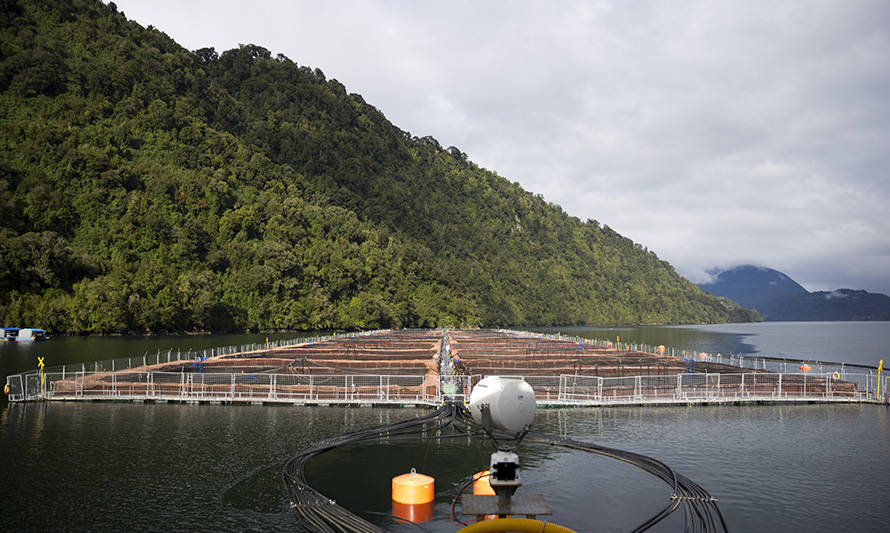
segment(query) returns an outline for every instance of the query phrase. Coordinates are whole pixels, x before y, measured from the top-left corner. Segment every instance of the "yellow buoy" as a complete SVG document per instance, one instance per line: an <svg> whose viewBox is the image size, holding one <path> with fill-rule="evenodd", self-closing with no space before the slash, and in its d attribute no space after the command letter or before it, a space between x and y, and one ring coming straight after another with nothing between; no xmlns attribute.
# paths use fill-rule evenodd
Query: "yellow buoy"
<svg viewBox="0 0 890 533"><path fill-rule="evenodd" d="M7 383L4 387L4 392L5 394L9 394L10 389L8 384Z"/></svg>
<svg viewBox="0 0 890 533"><path fill-rule="evenodd" d="M410 473L397 476L392 479L392 500L399 503L408 504L425 504L433 501L434 497L434 478L423 474L418 474L413 467Z"/></svg>

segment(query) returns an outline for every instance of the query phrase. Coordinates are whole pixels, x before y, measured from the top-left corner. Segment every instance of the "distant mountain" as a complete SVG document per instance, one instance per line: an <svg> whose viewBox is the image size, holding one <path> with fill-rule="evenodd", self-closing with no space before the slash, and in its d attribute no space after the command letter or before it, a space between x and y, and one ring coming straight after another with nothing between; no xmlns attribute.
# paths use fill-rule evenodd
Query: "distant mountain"
<svg viewBox="0 0 890 533"><path fill-rule="evenodd" d="M716 296L728 298L747 308L756 309L768 321L834 321L857 320L890 320L890 299L887 295L867 292L863 290L841 289L833 291L810 292L787 275L774 269L749 265L743 265L726 270L715 270L708 272L714 276L714 282L700 285L702 289Z"/></svg>
<svg viewBox="0 0 890 533"><path fill-rule="evenodd" d="M768 321L833 321L856 320L890 320L890 297L884 294L872 293L862 290L840 289L830 292L822 291L804 294L788 295L769 300L757 308Z"/></svg>
<svg viewBox="0 0 890 533"><path fill-rule="evenodd" d="M766 302L779 297L809 294L805 288L782 272L768 268L750 265L742 265L726 270L712 270L708 273L715 277L712 283L700 285L702 289L715 295L728 298L747 308L758 309Z"/></svg>

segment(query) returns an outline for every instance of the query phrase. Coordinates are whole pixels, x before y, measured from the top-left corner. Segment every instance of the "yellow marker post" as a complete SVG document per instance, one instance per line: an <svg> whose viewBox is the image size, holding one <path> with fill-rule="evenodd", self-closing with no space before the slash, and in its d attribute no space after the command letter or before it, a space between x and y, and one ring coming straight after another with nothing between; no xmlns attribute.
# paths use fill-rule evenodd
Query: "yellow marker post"
<svg viewBox="0 0 890 533"><path fill-rule="evenodd" d="M41 384L41 388L42 392L45 387L44 380L44 374L43 370L45 365L44 362L45 357L41 357L37 356L38 362L38 367L40 372Z"/></svg>
<svg viewBox="0 0 890 533"><path fill-rule="evenodd" d="M269 347L269 340L267 336L266 338L266 348L268 351Z"/></svg>
<svg viewBox="0 0 890 533"><path fill-rule="evenodd" d="M621 348L620 341L620 336L616 336L616 343L617 349L619 352Z"/></svg>
<svg viewBox="0 0 890 533"><path fill-rule="evenodd" d="M880 360L879 362L878 369L877 391L876 395L880 401L880 383L883 361L884 360Z"/></svg>

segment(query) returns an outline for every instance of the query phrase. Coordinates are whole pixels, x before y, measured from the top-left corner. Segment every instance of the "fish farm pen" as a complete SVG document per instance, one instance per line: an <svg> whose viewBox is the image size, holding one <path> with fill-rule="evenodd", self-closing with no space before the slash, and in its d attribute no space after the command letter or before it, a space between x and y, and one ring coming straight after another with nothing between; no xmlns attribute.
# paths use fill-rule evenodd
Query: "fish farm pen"
<svg viewBox="0 0 890 533"><path fill-rule="evenodd" d="M520 379L532 386L539 406L583 406L784 402L887 402L887 378L873 367L681 352L669 348L622 344L558 335L502 330L438 330L386 330L185 352L160 352L150 355L40 369L7 377L5 390L10 401L61 400L104 400L212 403L237 402L313 405L440 405L446 400L467 399L475 384L489 374Z"/></svg>

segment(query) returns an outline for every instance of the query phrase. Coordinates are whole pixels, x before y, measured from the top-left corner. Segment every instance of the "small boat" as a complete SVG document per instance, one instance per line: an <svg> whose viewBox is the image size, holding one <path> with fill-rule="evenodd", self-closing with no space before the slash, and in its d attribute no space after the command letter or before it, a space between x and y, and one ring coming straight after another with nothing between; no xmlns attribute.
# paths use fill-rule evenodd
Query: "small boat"
<svg viewBox="0 0 890 533"><path fill-rule="evenodd" d="M8 328L4 327L2 330L2 341L15 341L19 333L19 328L12 327Z"/></svg>
<svg viewBox="0 0 890 533"><path fill-rule="evenodd" d="M47 339L46 331L42 329L36 328L22 328L18 330L18 336L12 340L23 341L39 341Z"/></svg>

